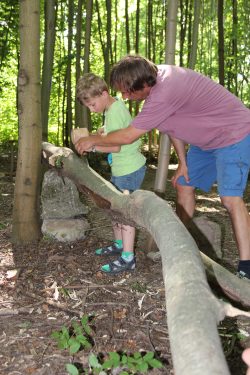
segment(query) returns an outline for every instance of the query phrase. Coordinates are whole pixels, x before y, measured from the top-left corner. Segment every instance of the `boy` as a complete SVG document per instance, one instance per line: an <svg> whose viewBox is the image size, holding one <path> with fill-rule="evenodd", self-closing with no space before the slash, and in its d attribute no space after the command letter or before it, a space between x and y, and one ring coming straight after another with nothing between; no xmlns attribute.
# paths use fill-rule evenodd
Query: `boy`
<svg viewBox="0 0 250 375"><path fill-rule="evenodd" d="M87 73L80 78L77 84L77 98L80 103L88 107L91 112L104 113L105 119L103 133L107 134L115 130L126 128L131 123L131 116L123 101L113 97L109 94L106 82L101 78L92 73ZM111 168L112 174L111 181L120 191L127 190L131 192L140 188L145 174L145 157L140 153L139 149L140 141L135 141L129 145L119 146L97 146L91 150L94 151L112 153L112 161ZM96 255L120 255L118 259L102 266L101 270L106 273L111 274L116 274L123 271L132 271L135 267L134 247L135 233L135 228L130 226L117 223L113 223L113 228L115 240L112 245L95 250Z"/></svg>

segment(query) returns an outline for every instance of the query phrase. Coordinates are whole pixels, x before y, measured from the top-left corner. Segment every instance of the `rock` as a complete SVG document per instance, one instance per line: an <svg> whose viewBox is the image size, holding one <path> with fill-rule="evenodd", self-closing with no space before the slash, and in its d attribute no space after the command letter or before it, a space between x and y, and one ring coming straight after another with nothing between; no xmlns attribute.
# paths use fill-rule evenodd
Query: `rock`
<svg viewBox="0 0 250 375"><path fill-rule="evenodd" d="M42 188L41 200L42 206L42 219L66 219L75 217L81 215L88 213L88 209L80 200L78 191L74 183L66 177L62 179L55 170L50 170L45 173Z"/></svg>
<svg viewBox="0 0 250 375"><path fill-rule="evenodd" d="M48 236L61 242L72 242L78 240L84 239L86 236L85 232L91 227L86 219L44 219L42 226L42 233Z"/></svg>

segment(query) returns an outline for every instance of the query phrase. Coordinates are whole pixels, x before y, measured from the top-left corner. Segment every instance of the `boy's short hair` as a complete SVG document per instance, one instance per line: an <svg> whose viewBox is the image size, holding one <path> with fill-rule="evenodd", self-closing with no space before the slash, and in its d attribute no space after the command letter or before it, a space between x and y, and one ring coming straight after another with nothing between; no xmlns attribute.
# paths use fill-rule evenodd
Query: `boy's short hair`
<svg viewBox="0 0 250 375"><path fill-rule="evenodd" d="M76 90L76 97L79 102L86 101L94 97L101 96L104 90L108 92L108 86L106 82L100 77L96 75L93 73L87 73L80 77L77 83Z"/></svg>
<svg viewBox="0 0 250 375"><path fill-rule="evenodd" d="M116 90L125 90L129 92L132 92L143 89L146 83L149 87L153 87L156 84L158 68L154 63L147 59L139 55L128 55L123 57L119 62L115 64L111 71L110 80L110 85Z"/></svg>

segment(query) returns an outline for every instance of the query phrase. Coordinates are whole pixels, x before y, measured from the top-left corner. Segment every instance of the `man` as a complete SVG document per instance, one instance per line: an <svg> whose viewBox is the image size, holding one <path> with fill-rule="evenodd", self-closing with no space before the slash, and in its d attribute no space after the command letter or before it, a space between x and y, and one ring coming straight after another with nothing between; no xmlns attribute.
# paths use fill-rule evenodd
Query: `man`
<svg viewBox="0 0 250 375"><path fill-rule="evenodd" d="M123 98L138 101L145 100L142 110L131 123L128 128L111 133L106 136L96 135L80 139L76 145L76 150L81 154L86 150L96 145L119 145L132 143L142 135L154 128L170 136L179 159L179 165L172 181L173 185L177 191L177 214L186 226L193 216L195 208L195 187L208 192L215 181L217 181L219 195L222 203L229 213L239 253L238 273L240 277L250 278L250 217L246 206L243 200L243 195L247 182L250 165L250 112L239 99L224 88L210 79L194 71L179 67L167 65L157 66L150 61L140 56L129 55L120 60L112 69L110 81L113 88L121 92ZM186 144L190 145L189 151L186 158Z"/></svg>

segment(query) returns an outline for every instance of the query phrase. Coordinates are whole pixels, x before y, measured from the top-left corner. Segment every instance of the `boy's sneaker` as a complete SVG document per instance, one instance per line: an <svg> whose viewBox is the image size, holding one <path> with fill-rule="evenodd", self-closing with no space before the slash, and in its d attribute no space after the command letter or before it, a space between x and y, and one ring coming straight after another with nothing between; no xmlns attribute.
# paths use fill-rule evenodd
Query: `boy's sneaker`
<svg viewBox="0 0 250 375"><path fill-rule="evenodd" d="M98 255L112 256L113 255L120 255L122 253L123 249L124 248L120 247L114 242L112 245L100 248L95 250L95 254Z"/></svg>
<svg viewBox="0 0 250 375"><path fill-rule="evenodd" d="M124 271L133 271L135 268L135 258L134 258L130 261L126 262L124 259L124 258L121 257L116 260L104 265L104 266L101 267L101 271L102 271L109 274L114 275Z"/></svg>
<svg viewBox="0 0 250 375"><path fill-rule="evenodd" d="M235 274L241 279L243 279L250 280L250 278L248 274L243 271L240 271Z"/></svg>

